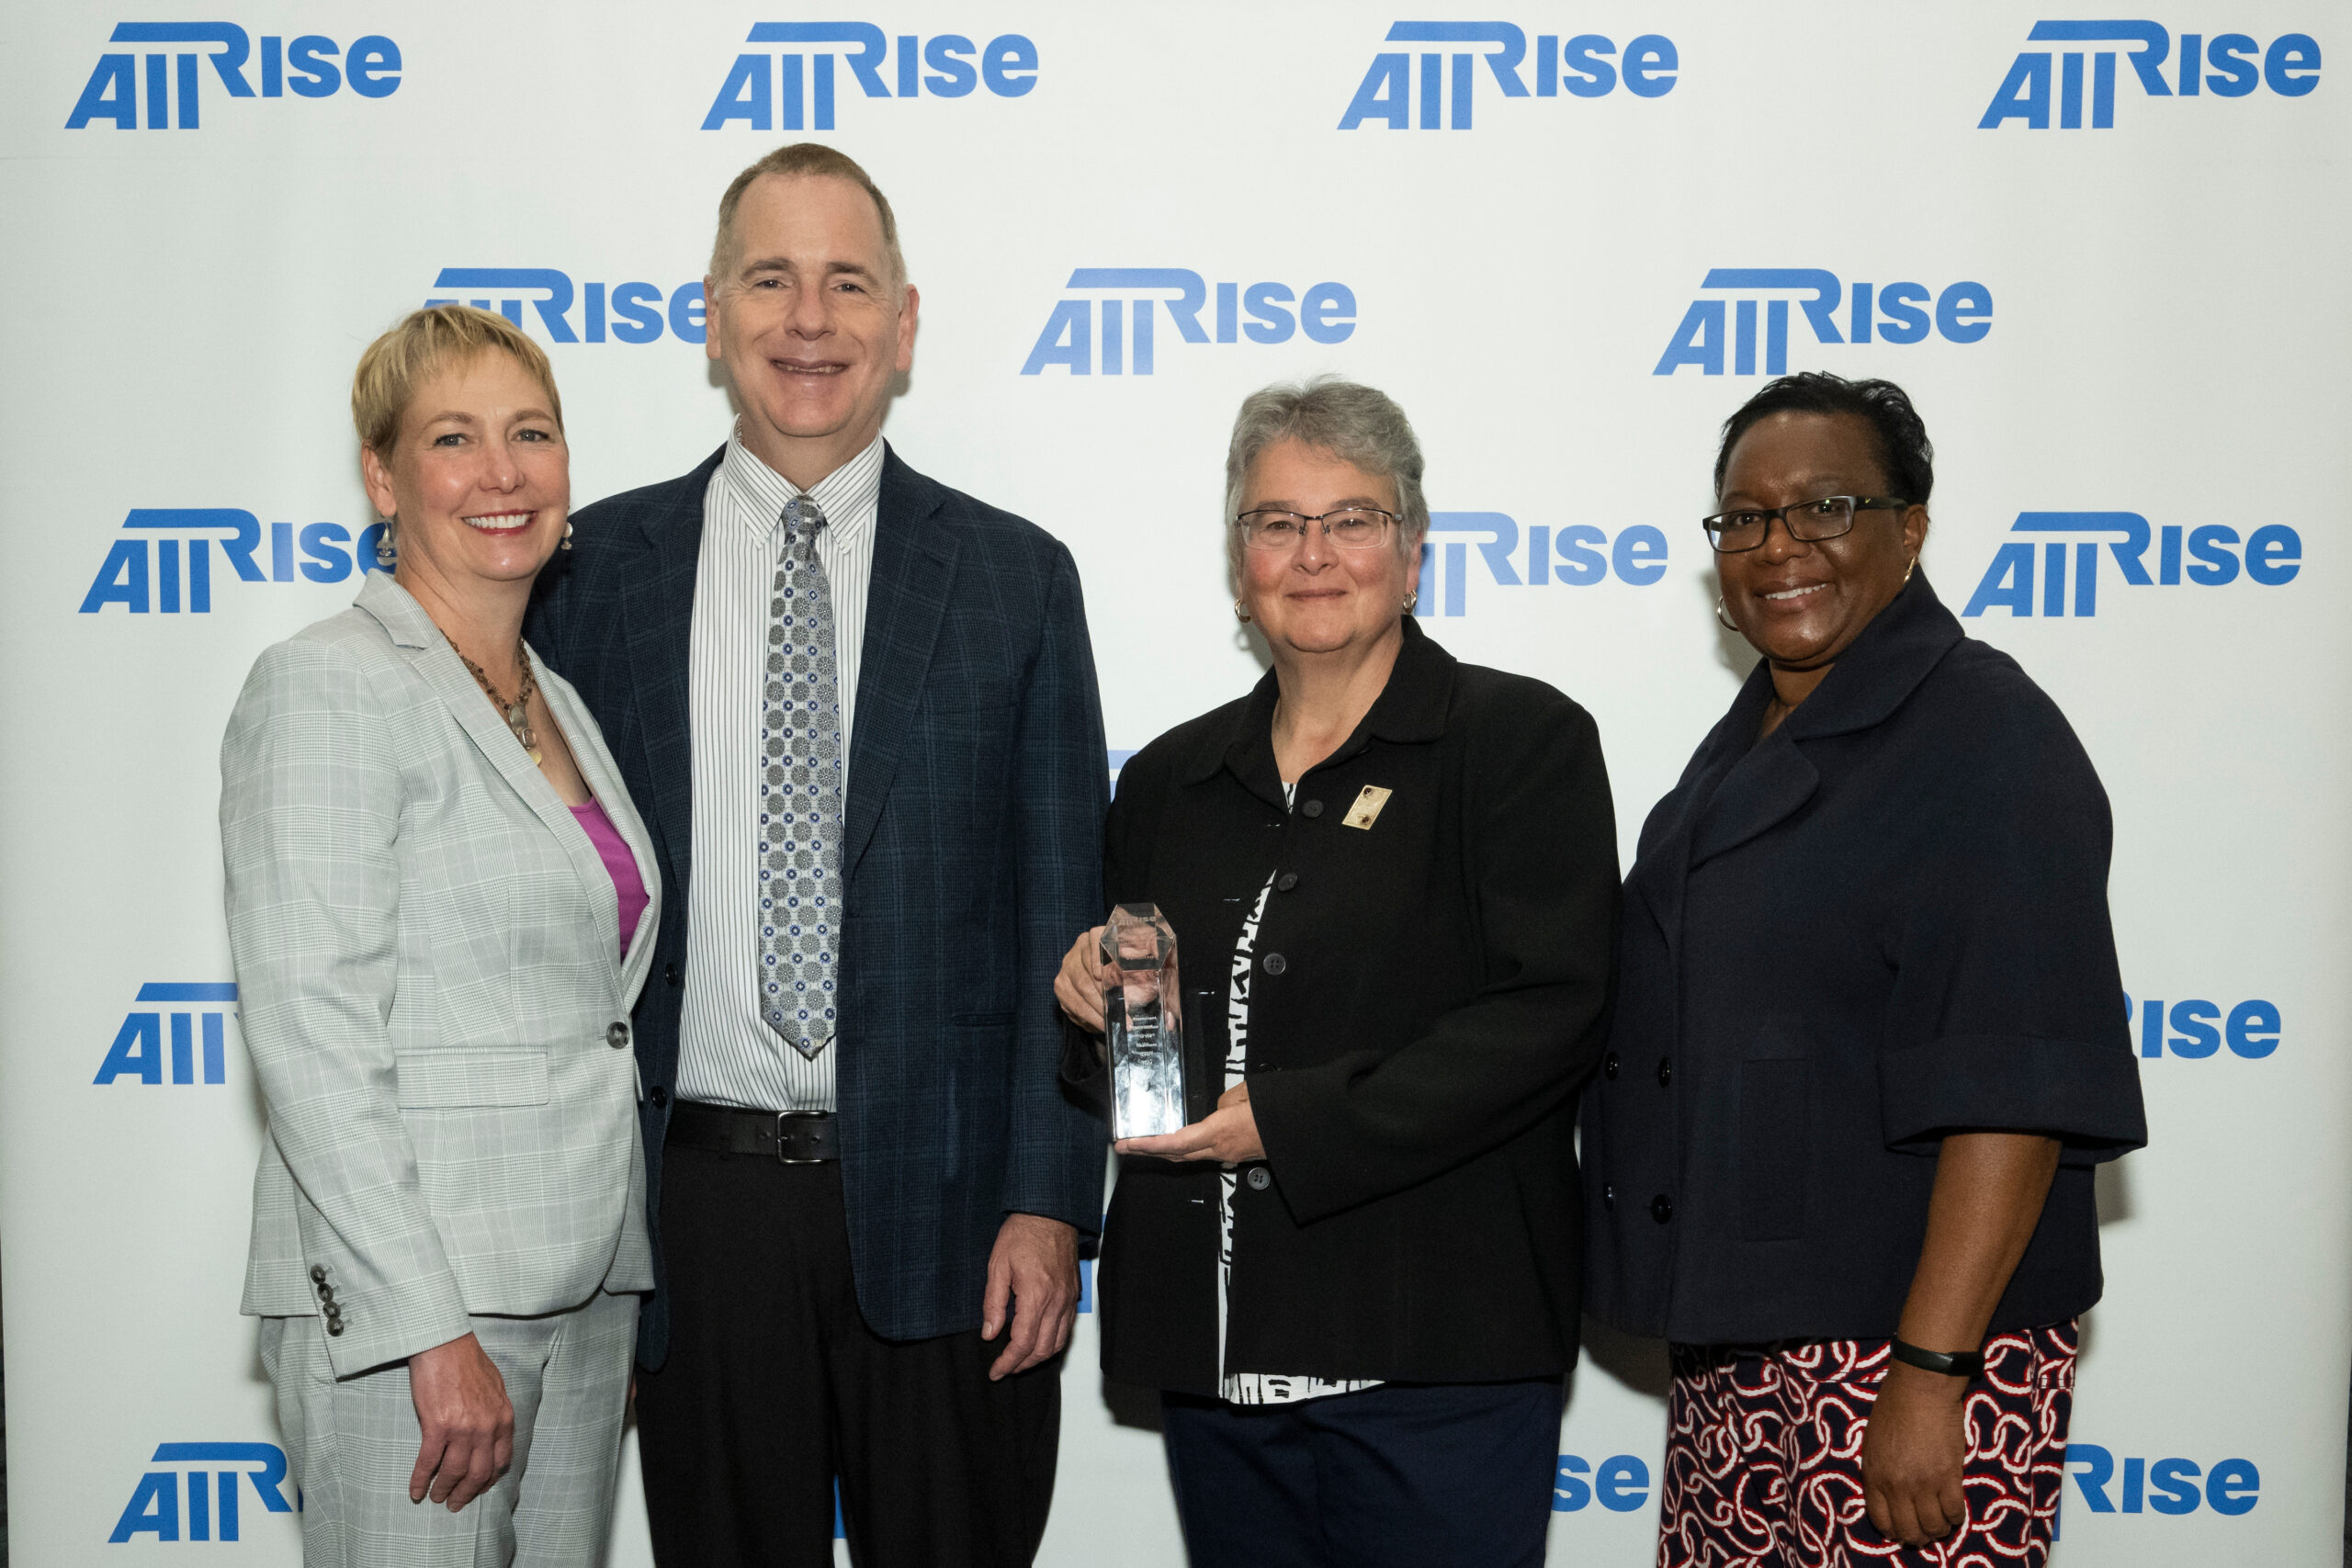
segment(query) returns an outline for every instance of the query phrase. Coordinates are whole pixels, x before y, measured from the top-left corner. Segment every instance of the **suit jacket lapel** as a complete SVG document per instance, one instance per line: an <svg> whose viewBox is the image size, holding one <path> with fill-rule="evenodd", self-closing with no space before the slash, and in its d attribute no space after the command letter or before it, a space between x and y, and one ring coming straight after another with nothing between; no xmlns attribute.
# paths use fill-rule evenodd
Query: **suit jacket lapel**
<svg viewBox="0 0 2352 1568"><path fill-rule="evenodd" d="M1701 811L1691 842L1690 867L1752 840L1805 807L1820 784L1820 774L1804 750L1810 741L1867 729L1888 719L1962 636L1956 621L1936 596L1924 572L1919 572L1874 616L1816 688L1770 737L1741 757ZM1761 722L1768 671L1760 665L1725 721L1736 733L1717 732L1721 743L1742 744Z"/></svg>
<svg viewBox="0 0 2352 1568"><path fill-rule="evenodd" d="M621 635L627 641L651 797L642 805L672 874L671 888L681 891L690 883L692 852L691 629L707 490L725 453L724 446L678 485L669 504L650 510L639 523L649 552L641 569L624 573Z"/></svg>
<svg viewBox="0 0 2352 1568"><path fill-rule="evenodd" d="M356 603L377 617L416 671L444 703L481 755L561 844L594 905L600 891L607 905L615 900L609 876L587 835L491 704L452 645L417 602L387 573L371 573ZM613 928L617 945L616 917Z"/></svg>
<svg viewBox="0 0 2352 1568"><path fill-rule="evenodd" d="M632 1003L650 964L661 909L662 886L650 837L613 763L593 718L565 683L543 684L549 706L564 728L574 759L605 814L629 849L650 900L638 923L626 953L620 952L617 938L617 892L610 888L610 873L596 854L601 891L612 891L615 920L613 952L620 964L623 998Z"/></svg>
<svg viewBox="0 0 2352 1568"><path fill-rule="evenodd" d="M845 888L878 823L922 693L954 576L956 543L934 520L943 500L938 488L887 450L877 507L876 539L845 803L843 883Z"/></svg>

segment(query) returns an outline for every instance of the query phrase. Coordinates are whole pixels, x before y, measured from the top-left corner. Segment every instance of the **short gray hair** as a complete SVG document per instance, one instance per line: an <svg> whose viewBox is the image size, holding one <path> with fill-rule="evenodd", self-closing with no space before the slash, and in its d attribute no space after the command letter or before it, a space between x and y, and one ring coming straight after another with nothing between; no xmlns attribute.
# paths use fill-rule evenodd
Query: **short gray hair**
<svg viewBox="0 0 2352 1568"><path fill-rule="evenodd" d="M1403 521L1396 538L1400 558L1411 560L1429 527L1429 513L1422 489L1424 460L1412 428L1403 410L1383 391L1333 376L1323 376L1300 383L1277 383L1251 394L1240 404L1227 456L1225 517L1228 567L1237 584L1241 580L1243 542L1234 521L1241 509L1251 468L1266 449L1286 440L1328 452L1393 484Z"/></svg>

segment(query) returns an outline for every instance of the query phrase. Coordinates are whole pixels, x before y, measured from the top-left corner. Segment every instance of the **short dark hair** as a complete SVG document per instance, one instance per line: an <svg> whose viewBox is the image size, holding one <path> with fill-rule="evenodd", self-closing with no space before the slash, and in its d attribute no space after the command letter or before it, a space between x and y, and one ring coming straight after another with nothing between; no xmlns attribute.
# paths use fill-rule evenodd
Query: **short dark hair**
<svg viewBox="0 0 2352 1568"><path fill-rule="evenodd" d="M1849 380L1830 373L1809 371L1783 377L1768 383L1725 422L1713 477L1719 495L1731 454L1740 438L1758 423L1777 413L1794 412L1854 417L1871 428L1885 477L1899 498L1915 504L1927 503L1933 485L1933 449L1923 423L1904 389L1885 379Z"/></svg>

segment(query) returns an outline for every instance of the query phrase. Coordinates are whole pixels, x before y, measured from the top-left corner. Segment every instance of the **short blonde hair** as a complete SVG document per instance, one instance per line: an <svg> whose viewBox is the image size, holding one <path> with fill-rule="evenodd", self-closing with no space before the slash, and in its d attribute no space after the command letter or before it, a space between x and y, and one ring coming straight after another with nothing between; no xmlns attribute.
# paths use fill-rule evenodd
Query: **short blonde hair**
<svg viewBox="0 0 2352 1568"><path fill-rule="evenodd" d="M714 285L725 284L727 272L739 256L734 224L744 192L757 180L767 175L841 178L862 188L874 202L878 217L893 290L903 289L907 280L907 269L891 204L859 164L835 148L818 142L801 142L775 149L739 173L720 198L709 272Z"/></svg>
<svg viewBox="0 0 2352 1568"><path fill-rule="evenodd" d="M563 415L549 361L541 347L502 315L470 306L444 304L416 310L372 343L359 358L352 390L352 417L362 446L386 457L398 438L402 420L418 388L447 367L470 362L487 351L506 352L538 382L548 399L550 413L560 432Z"/></svg>

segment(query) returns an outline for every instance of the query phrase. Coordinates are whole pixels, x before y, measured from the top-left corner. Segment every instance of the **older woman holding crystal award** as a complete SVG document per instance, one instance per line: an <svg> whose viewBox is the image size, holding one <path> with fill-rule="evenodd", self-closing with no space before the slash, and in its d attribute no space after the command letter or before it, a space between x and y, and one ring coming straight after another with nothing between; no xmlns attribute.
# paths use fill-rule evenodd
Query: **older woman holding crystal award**
<svg viewBox="0 0 2352 1568"><path fill-rule="evenodd" d="M1542 682L1455 661L1412 618L1427 515L1419 449L1402 410L1372 388L1329 380L1266 389L1243 402L1228 449L1226 537L1238 617L1263 634L1273 669L1251 692L1162 736L1126 763L1107 827L1108 925L1078 936L1055 985L1072 1023L1113 1041L1073 1053L1067 1076L1112 1098L1122 1163L1101 1261L1103 1367L1114 1379L1162 1390L1171 1473L1193 1564L1539 1562L1544 1547L1564 1377L1576 1354L1581 1214L1573 1144L1577 1086L1599 1056L1618 902L1614 818L1596 728L1583 709ZM1132 1050L1175 1039L1188 1123L1141 1134L1154 1078Z"/></svg>

